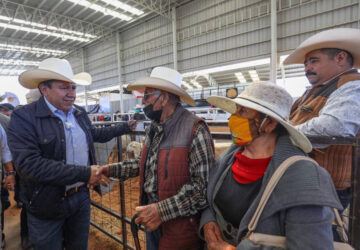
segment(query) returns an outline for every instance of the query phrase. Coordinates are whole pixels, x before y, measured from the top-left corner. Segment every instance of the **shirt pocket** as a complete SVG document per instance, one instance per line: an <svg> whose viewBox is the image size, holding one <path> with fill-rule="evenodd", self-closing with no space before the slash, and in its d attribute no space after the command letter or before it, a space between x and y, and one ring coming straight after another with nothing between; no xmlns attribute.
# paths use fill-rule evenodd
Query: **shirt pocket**
<svg viewBox="0 0 360 250"><path fill-rule="evenodd" d="M41 153L41 155L45 158L53 158L56 151L55 147L56 145L56 135L48 135L39 138L39 142Z"/></svg>

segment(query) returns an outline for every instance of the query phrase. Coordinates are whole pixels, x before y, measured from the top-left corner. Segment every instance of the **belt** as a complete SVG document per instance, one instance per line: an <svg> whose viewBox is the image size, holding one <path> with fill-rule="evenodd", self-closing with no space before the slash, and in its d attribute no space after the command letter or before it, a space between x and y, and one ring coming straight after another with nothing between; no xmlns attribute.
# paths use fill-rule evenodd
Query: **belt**
<svg viewBox="0 0 360 250"><path fill-rule="evenodd" d="M87 187L84 183L83 185L75 187L72 188L66 191L65 190L65 195L64 195L65 197L70 196L74 194L80 192L89 190L88 189Z"/></svg>

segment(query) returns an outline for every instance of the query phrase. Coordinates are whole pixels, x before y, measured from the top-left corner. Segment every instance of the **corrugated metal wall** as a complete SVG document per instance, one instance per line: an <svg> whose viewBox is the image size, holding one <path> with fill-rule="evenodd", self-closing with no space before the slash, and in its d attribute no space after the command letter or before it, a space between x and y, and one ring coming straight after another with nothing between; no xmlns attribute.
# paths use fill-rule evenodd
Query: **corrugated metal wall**
<svg viewBox="0 0 360 250"><path fill-rule="evenodd" d="M177 8L178 71L186 72L270 56L270 0L196 0ZM286 54L298 46L301 41L319 31L335 27L354 27L359 28L359 0L278 0L278 50L280 54ZM137 78L147 75L154 66L164 66L173 67L172 44L172 27L169 19L159 16L120 33L122 76L123 84L129 84ZM91 90L118 84L117 53L116 39L113 37L85 48L85 70L93 75L93 85L87 89ZM73 65L76 72L81 72L81 51L75 53L68 58Z"/></svg>

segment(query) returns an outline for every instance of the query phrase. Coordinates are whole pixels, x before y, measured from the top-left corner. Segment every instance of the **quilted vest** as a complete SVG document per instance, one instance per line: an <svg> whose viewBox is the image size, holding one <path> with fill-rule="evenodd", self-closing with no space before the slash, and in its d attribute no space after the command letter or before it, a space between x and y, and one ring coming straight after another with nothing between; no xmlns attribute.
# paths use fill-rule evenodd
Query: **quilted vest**
<svg viewBox="0 0 360 250"><path fill-rule="evenodd" d="M290 119L293 125L299 125L315 117L318 117L320 111L324 106L329 96L338 88L350 81L360 80L360 74L355 70L351 70L333 79L326 84L313 87L310 91L305 93L302 97L297 100L292 107L291 112ZM323 149L315 149L312 153L311 157L317 161L319 165L325 168L330 174L337 190L342 190L351 186L351 176L352 154L352 146L347 146L333 145Z"/></svg>
<svg viewBox="0 0 360 250"><path fill-rule="evenodd" d="M178 105L169 124L168 122L164 128L165 135L159 145L157 174L158 182L158 195L159 201L164 200L176 194L183 185L190 180L190 175L188 161L189 150L193 139L194 130L197 124L204 121ZM159 249L164 250L171 250L201 249L203 244L197 233L200 218L199 214L191 216L181 217L166 222L161 225L162 236L159 245ZM140 165L140 203L143 205L147 204L147 195L143 193L145 165L148 151L151 142L146 139L141 156Z"/></svg>

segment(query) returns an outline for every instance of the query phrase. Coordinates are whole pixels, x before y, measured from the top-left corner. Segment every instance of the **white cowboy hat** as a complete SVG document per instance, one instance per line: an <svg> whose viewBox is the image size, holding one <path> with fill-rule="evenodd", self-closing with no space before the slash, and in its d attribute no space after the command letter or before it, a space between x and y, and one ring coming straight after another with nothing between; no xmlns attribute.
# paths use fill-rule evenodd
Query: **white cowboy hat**
<svg viewBox="0 0 360 250"><path fill-rule="evenodd" d="M335 48L347 51L353 56L354 62L354 68L360 68L360 29L348 28L337 28L334 29L323 31L312 36L307 39L300 44L296 50L292 53L284 60L284 64L303 64L305 59L306 54L310 52L318 49L327 48Z"/></svg>
<svg viewBox="0 0 360 250"><path fill-rule="evenodd" d="M307 153L312 150L312 146L308 138L290 124L289 119L290 110L293 100L289 93L284 89L275 84L267 82L255 82L250 85L234 99L220 96L211 96L207 98L208 102L224 110L229 113L234 114L236 111L236 104L252 109L267 115L275 119L287 130L294 145L300 148Z"/></svg>
<svg viewBox="0 0 360 250"><path fill-rule="evenodd" d="M141 90L146 88L146 87L158 89L174 94L180 97L180 100L192 106L195 106L195 102L191 96L187 92L181 88L182 78L181 74L175 70L169 68L163 67L155 67L152 71L149 77L142 78L137 80L133 83L128 85L127 90L131 91L132 90Z"/></svg>
<svg viewBox="0 0 360 250"><path fill-rule="evenodd" d="M44 60L39 64L38 69L30 70L25 71L19 75L19 80L20 84L26 88L31 89L37 88L40 83L47 80L59 80L69 82L73 82L80 85L90 85L92 80L91 75L85 72L74 75L70 64L67 60L63 59L55 58L49 58Z"/></svg>

